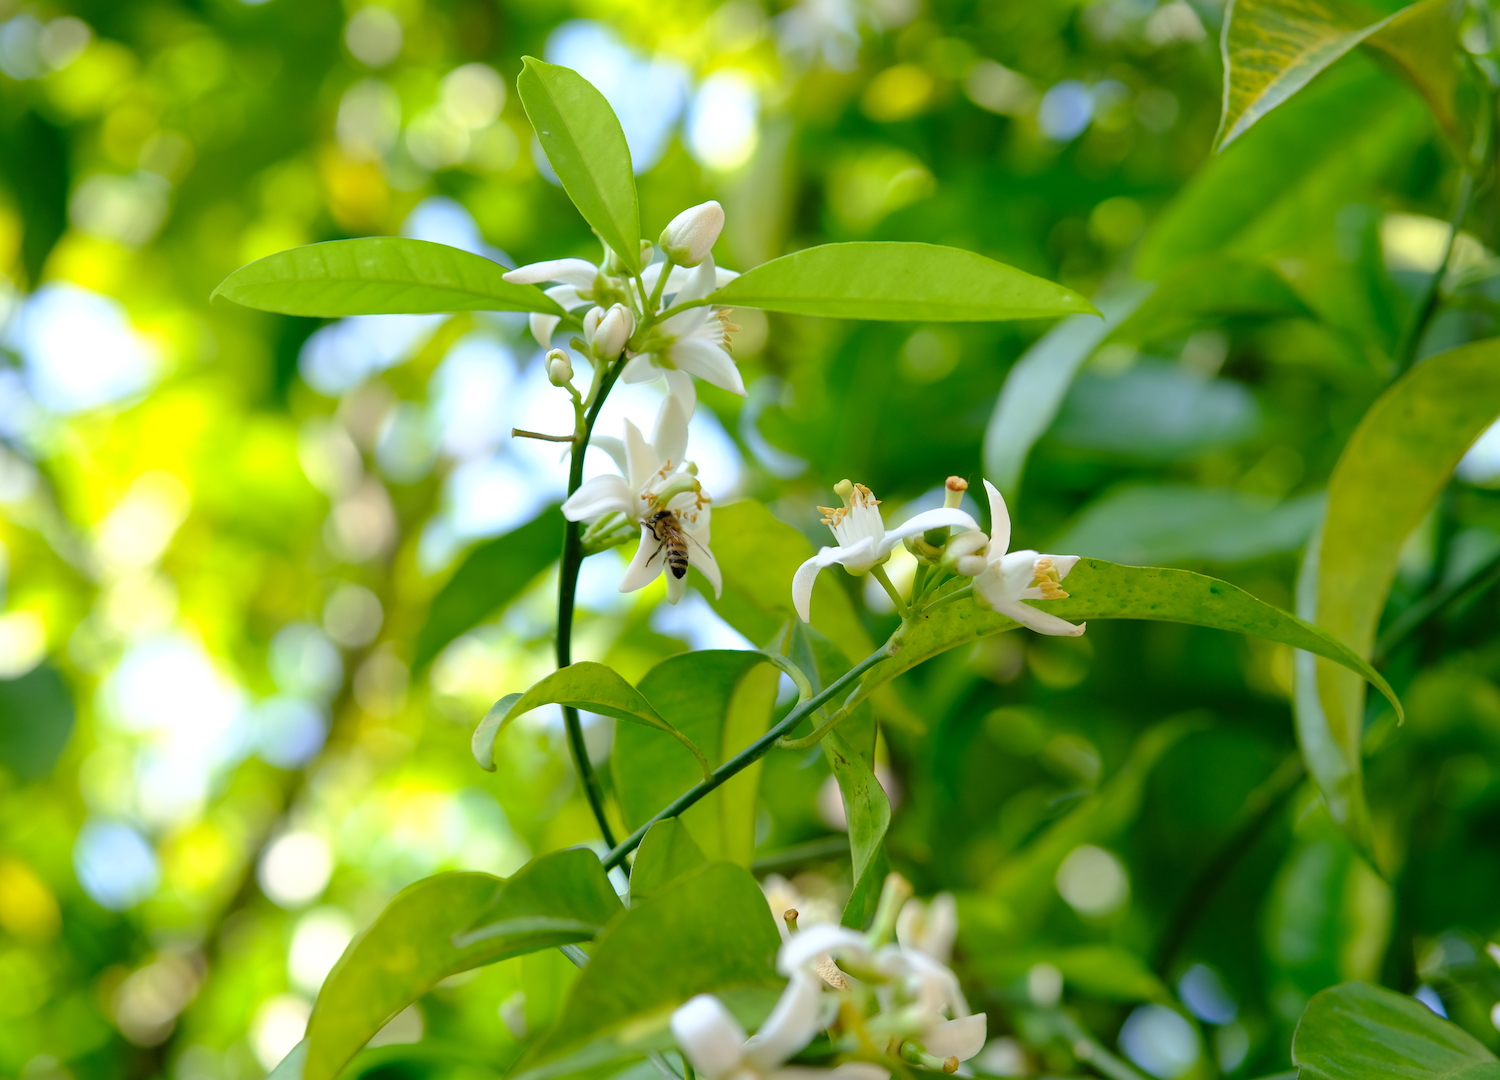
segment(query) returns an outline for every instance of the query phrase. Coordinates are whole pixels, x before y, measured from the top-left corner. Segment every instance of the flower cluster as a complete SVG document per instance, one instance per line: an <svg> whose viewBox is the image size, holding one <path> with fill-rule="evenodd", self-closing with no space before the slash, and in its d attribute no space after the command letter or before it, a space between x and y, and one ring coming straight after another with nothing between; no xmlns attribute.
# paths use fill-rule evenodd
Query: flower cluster
<svg viewBox="0 0 1500 1080"><path fill-rule="evenodd" d="M985 1046L986 1015L972 1013L948 964L957 925L952 896L940 896L927 906L910 898L910 884L894 873L887 879L872 931L865 933L826 923L798 928L799 911L781 912L789 929L777 958L777 969L789 981L778 1003L754 1035L747 1037L741 1025L717 997L703 993L676 1010L670 1026L684 1056L706 1080L787 1080L811 1070L785 1064L826 1031L829 1043L816 1051L817 1058L838 1060L831 1073L842 1080L885 1080L895 1059L951 1073Z"/></svg>
<svg viewBox="0 0 1500 1080"><path fill-rule="evenodd" d="M945 507L917 514L896 528L887 530L871 489L844 479L834 489L843 501L842 507L819 507L837 542L834 547L825 547L801 565L793 577L794 607L803 621L810 621L812 593L816 579L822 569L838 564L854 575L876 573L890 589L881 569L898 543L904 542L917 558L940 572L927 579L929 589L939 583L943 574L971 578L974 601L1040 633L1057 636L1079 636L1087 625L1070 623L1023 601L1067 598L1060 585L1079 560L1077 556L1045 555L1034 550L1008 551L1011 530L1009 514L1003 495L985 480L991 511L991 533L986 535L969 514L958 508L968 483L958 477L948 478Z"/></svg>
<svg viewBox="0 0 1500 1080"><path fill-rule="evenodd" d="M590 534L604 545L622 542L638 528L641 544L620 585L622 593L640 589L665 573L669 601L675 603L685 594L688 566L697 566L718 594L723 586L710 547L710 498L698 479L696 466L686 458L688 422L697 406L694 377L743 396L746 388L730 352L733 326L727 310L700 302L737 274L717 267L710 252L725 223L719 203L710 201L682 212L668 225L658 241L663 257L632 277L608 248L598 265L576 257L528 264L504 275L509 282L550 285L545 291L568 315L532 314L530 331L545 350L548 379L572 394L582 430L586 413L615 378L628 384L664 378L668 392L649 442L629 419L622 438L593 435L589 443L608 452L620 473L595 477L574 490L562 507L568 520L591 522ZM574 366L566 350L553 347L553 337L565 318L583 331L570 343L590 361L595 381L585 397L573 387Z"/></svg>

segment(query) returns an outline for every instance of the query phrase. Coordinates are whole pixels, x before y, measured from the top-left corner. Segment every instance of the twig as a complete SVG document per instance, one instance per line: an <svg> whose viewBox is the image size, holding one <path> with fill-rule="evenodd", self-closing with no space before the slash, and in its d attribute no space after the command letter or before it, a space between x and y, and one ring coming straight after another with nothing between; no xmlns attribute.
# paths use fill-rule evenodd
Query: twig
<svg viewBox="0 0 1500 1080"><path fill-rule="evenodd" d="M534 432L518 428L513 428L511 433L513 437L527 438L537 440L560 443L572 443L575 439L576 435L554 435Z"/></svg>
<svg viewBox="0 0 1500 1080"><path fill-rule="evenodd" d="M701 782L663 809L608 853L602 861L607 870L621 865L628 854L638 846L651 826L664 819L678 816L728 780L766 755L781 737L795 728L799 722L856 680L863 673L892 654L892 645L888 642L819 693L795 706L782 721L713 772L710 778Z"/></svg>

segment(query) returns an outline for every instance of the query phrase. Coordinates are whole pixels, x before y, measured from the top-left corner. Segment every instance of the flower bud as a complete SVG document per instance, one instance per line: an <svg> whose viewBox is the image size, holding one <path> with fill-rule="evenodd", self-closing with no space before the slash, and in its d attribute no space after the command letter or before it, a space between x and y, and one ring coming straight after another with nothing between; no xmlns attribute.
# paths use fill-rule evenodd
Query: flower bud
<svg viewBox="0 0 1500 1080"><path fill-rule="evenodd" d="M571 384L574 374L570 359L567 353L560 349L553 349L546 354L545 363L548 380L556 387L565 387Z"/></svg>
<svg viewBox="0 0 1500 1080"><path fill-rule="evenodd" d="M583 325L585 338L597 359L612 360L620 354L634 329L634 318L624 305L616 303L606 311L598 307L592 308L585 317Z"/></svg>
<svg viewBox="0 0 1500 1080"><path fill-rule="evenodd" d="M671 221L661 235L659 245L665 254L681 267L696 267L707 257L722 231L725 219L723 209L717 201L709 201L683 211Z"/></svg>
<svg viewBox="0 0 1500 1080"><path fill-rule="evenodd" d="M952 537L946 544L941 564L963 576L972 577L983 571L988 563L984 553L989 543L989 537L983 532L976 530L965 530Z"/></svg>

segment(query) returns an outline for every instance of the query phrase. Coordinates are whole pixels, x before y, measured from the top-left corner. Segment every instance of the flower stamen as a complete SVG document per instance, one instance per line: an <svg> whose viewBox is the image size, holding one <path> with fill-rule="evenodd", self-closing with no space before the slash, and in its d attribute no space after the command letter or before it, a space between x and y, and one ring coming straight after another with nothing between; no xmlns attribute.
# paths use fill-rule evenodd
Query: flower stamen
<svg viewBox="0 0 1500 1080"><path fill-rule="evenodd" d="M1034 571L1035 577L1030 586L1041 589L1044 598L1049 600L1067 598L1070 594L1060 588L1060 575L1051 557L1043 556L1037 560Z"/></svg>

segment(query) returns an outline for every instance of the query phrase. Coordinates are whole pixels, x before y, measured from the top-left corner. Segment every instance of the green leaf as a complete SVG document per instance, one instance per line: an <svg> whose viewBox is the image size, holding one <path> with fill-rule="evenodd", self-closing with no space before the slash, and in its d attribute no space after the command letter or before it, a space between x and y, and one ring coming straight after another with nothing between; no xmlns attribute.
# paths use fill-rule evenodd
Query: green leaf
<svg viewBox="0 0 1500 1080"><path fill-rule="evenodd" d="M641 270L639 205L630 152L620 122L602 94L576 71L527 56L517 82L519 95L542 148L567 193L585 220L633 274Z"/></svg>
<svg viewBox="0 0 1500 1080"><path fill-rule="evenodd" d="M1342 642L1360 658L1369 655L1403 545L1428 512L1466 450L1500 414L1500 339L1488 339L1426 359L1393 383L1370 408L1345 447L1331 477L1316 573L1316 623L1324 632ZM1368 849L1358 785L1364 714L1362 681L1320 661L1316 679L1326 742L1343 754L1341 787L1330 787L1330 771L1309 756L1309 768L1318 780L1337 821ZM1319 718L1309 714L1298 719L1312 739L1318 739Z"/></svg>
<svg viewBox="0 0 1500 1080"><path fill-rule="evenodd" d="M986 321L1053 317L1076 312L1097 313L1089 302L1071 290L965 250L927 244L888 242L852 242L816 246L778 258L744 273L710 295L709 303L788 313L856 319L936 322L943 321Z"/></svg>
<svg viewBox="0 0 1500 1080"><path fill-rule="evenodd" d="M1465 8L1464 0L1421 0L1398 12L1364 43L1408 80L1422 94L1438 124L1460 152L1468 150L1456 109L1460 70L1458 34Z"/></svg>
<svg viewBox="0 0 1500 1080"><path fill-rule="evenodd" d="M395 1015L447 976L537 949L591 939L619 906L596 855L575 849L540 857L506 882L483 873L445 873L420 881L399 893L373 923L350 944L324 984L309 1020L304 1080L332 1080L356 1052ZM499 910L512 922L508 928L455 945L454 936L480 917Z"/></svg>
<svg viewBox="0 0 1500 1080"><path fill-rule="evenodd" d="M1328 633L1215 578L1177 569L1131 567L1092 559L1082 559L1064 582L1071 597L1037 605L1043 610L1073 622L1091 619L1120 618L1186 623L1267 638L1335 660L1368 680L1389 698L1400 714L1400 705L1386 681L1369 664ZM981 608L970 598L939 606L903 635L898 653L869 670L854 700L867 696L873 689L931 657L991 634L1016 628L1017 624L1003 615Z"/></svg>
<svg viewBox="0 0 1500 1080"><path fill-rule="evenodd" d="M1368 983L1354 982L1327 989L1313 996L1299 1022L1292 1044L1292 1058L1302 1080L1500 1080L1500 1062L1481 1042L1414 999Z"/></svg>
<svg viewBox="0 0 1500 1080"><path fill-rule="evenodd" d="M1371 22L1366 12L1341 0L1233 0L1225 12L1221 49L1225 72L1224 107L1215 146L1223 148L1393 18Z"/></svg>
<svg viewBox="0 0 1500 1080"><path fill-rule="evenodd" d="M1191 261L1166 275L1156 290L1109 336L1111 340L1144 343L1183 336L1206 323L1218 323L1228 316L1292 317L1311 315L1307 306L1279 270L1256 260L1210 257Z"/></svg>
<svg viewBox="0 0 1500 1080"><path fill-rule="evenodd" d="M464 947L485 942L501 942L507 956L548 946L592 939L622 907L597 856L586 849L573 847L539 857L505 882L488 904L454 940L455 946Z"/></svg>
<svg viewBox="0 0 1500 1080"><path fill-rule="evenodd" d="M1014 503L1030 449L1050 426L1076 374L1110 332L1142 304L1154 289L1151 284L1133 283L1096 297L1096 304L1104 319L1084 314L1069 317L1050 330L1022 355L1008 373L985 433L983 456L986 476Z"/></svg>
<svg viewBox="0 0 1500 1080"><path fill-rule="evenodd" d="M641 679L638 688L673 726L702 750L711 767L717 766L768 730L779 674L758 651L704 650L671 657L658 664ZM612 758L617 798L626 828L634 830L700 780L700 771L691 757L679 746L648 728L630 727L618 729ZM748 865L753 854L757 790L762 765L758 762L721 786L682 815L682 824L708 858Z"/></svg>
<svg viewBox="0 0 1500 1080"><path fill-rule="evenodd" d="M558 558L565 522L557 506L552 506L528 523L504 535L481 542L469 552L431 602L426 621L418 633L413 648L412 666L418 671L426 666L451 642L492 615L503 610Z"/></svg>
<svg viewBox="0 0 1500 1080"><path fill-rule="evenodd" d="M397 237L370 237L313 244L273 254L238 269L223 281L213 293L247 307L291 315L331 318L365 314L453 312L458 311L521 311L564 315L563 310L537 287L504 281L505 267L479 255L437 243Z"/></svg>
<svg viewBox="0 0 1500 1080"><path fill-rule="evenodd" d="M800 531L775 517L763 503L747 499L714 510L714 552L725 584L721 598L710 597L710 604L722 618L752 642L770 648L789 627L801 624L793 609L789 584L799 565L814 554L814 548ZM818 577L812 598L812 625L843 654L844 662L835 677L876 648L849 598L832 574ZM917 730L923 725L894 693L886 689L873 699L881 715Z"/></svg>
<svg viewBox="0 0 1500 1080"><path fill-rule="evenodd" d="M1406 159L1431 130L1424 108L1404 88L1366 61L1342 66L1275 112L1229 149L1210 160L1157 218L1139 245L1135 274L1155 280L1202 256L1249 258L1304 248L1311 238L1332 245L1333 224L1341 209L1371 189L1391 167Z"/></svg>
<svg viewBox="0 0 1500 1080"><path fill-rule="evenodd" d="M583 661L559 670L541 680L513 702L497 722L493 723L492 741L516 718L543 705L558 704L613 717L668 733L678 740L697 760L702 778L707 778L711 770L703 753L695 743L662 717L647 698L610 668L597 662ZM488 714L480 727L486 730L492 723ZM475 746L476 758L482 752Z"/></svg>
<svg viewBox="0 0 1500 1080"><path fill-rule="evenodd" d="M471 751L476 761L483 770L493 772L496 768L494 755L496 739L512 708L524 695L518 692L506 695L497 701L488 711L476 728L471 739Z"/></svg>
<svg viewBox="0 0 1500 1080"><path fill-rule="evenodd" d="M45 663L16 678L0 680L0 763L9 768L22 781L37 780L49 774L68 743L75 721L75 707L66 682L55 667Z"/></svg>
<svg viewBox="0 0 1500 1080"><path fill-rule="evenodd" d="M854 910L854 897L866 898L879 890L879 883L872 878L885 876L879 871L878 856L890 822L891 810L887 795L864 758L851 747L835 729L828 732L821 744L838 783L846 814L854 883L851 906L845 910L844 924L863 930L870 904L864 903Z"/></svg>
<svg viewBox="0 0 1500 1080"><path fill-rule="evenodd" d="M1233 563L1300 549L1313 531L1322 512L1323 496L1316 493L1281 502L1249 496L1231 489L1194 487L1183 485L1132 485L1113 488L1087 507L1050 549L1135 565L1153 565L1200 561Z"/></svg>
<svg viewBox="0 0 1500 1080"><path fill-rule="evenodd" d="M517 1080L534 1080L574 1072L627 1051L651 1048L665 1035L672 1010L697 993L719 993L744 988L778 989L782 984L772 965L781 941L768 905L753 877L740 867L720 862L709 864L679 879L672 888L652 896L617 918L595 944L589 964L582 970L555 1026L524 1060Z"/></svg>
<svg viewBox="0 0 1500 1080"><path fill-rule="evenodd" d="M659 892L679 878L705 864L708 860L680 818L673 817L657 822L647 832L636 853L630 873L630 895L633 903Z"/></svg>

